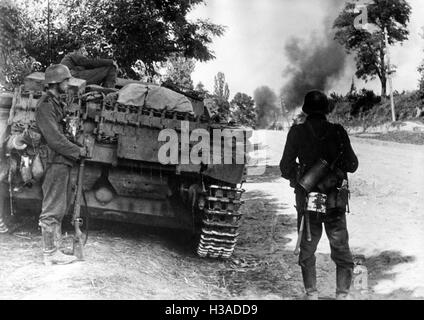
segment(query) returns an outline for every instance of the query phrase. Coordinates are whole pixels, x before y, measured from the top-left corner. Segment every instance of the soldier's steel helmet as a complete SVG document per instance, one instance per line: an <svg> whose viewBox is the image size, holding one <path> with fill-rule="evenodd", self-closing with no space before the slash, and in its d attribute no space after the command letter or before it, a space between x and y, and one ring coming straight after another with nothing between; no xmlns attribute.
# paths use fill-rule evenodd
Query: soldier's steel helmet
<svg viewBox="0 0 424 320"><path fill-rule="evenodd" d="M45 72L45 83L47 84L51 84L60 83L67 79L70 79L72 76L67 66L60 64L55 64L48 67Z"/></svg>
<svg viewBox="0 0 424 320"><path fill-rule="evenodd" d="M309 114L307 115L316 113L321 114L328 114L329 112L329 101L326 95L322 92L318 90L312 90L306 94L303 107L302 109L304 113Z"/></svg>

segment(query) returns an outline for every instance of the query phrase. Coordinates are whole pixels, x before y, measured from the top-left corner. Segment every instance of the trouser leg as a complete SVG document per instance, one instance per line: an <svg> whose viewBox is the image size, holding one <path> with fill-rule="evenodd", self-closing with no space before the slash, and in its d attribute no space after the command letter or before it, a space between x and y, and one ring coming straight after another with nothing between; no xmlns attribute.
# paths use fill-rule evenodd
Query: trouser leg
<svg viewBox="0 0 424 320"><path fill-rule="evenodd" d="M42 211L39 220L40 227L45 228L53 233L57 225L60 225L68 207L69 195L70 177L71 167L63 164L50 164L47 168L42 186L43 196Z"/></svg>
<svg viewBox="0 0 424 320"><path fill-rule="evenodd" d="M110 66L108 69L107 74L103 82L103 86L107 88L114 88L116 84L117 72L115 66Z"/></svg>
<svg viewBox="0 0 424 320"><path fill-rule="evenodd" d="M322 235L322 224L320 220L315 216L311 214L310 221L310 225L312 242L307 241L306 232L306 226L304 229L303 235L300 246L299 264L301 267L303 280L305 288L307 294L313 294L317 292L316 277L316 259L315 254L317 247ZM297 218L301 219L300 213Z"/></svg>
<svg viewBox="0 0 424 320"><path fill-rule="evenodd" d="M67 264L75 261L76 257L65 255L59 251L59 234L61 227L62 221L68 207L68 203L70 198L69 192L71 167L61 164L51 164L47 168L42 186L43 194L42 212L39 221L42 231L43 260L45 265L58 264Z"/></svg>
<svg viewBox="0 0 424 320"><path fill-rule="evenodd" d="M6 218L10 213L10 204L8 187L6 183L4 183L0 182L0 234L3 234L8 232L9 230L6 223Z"/></svg>
<svg viewBox="0 0 424 320"><path fill-rule="evenodd" d="M111 65L112 66L108 66L91 69L84 70L75 72L75 77L86 80L87 85L94 84L99 85L103 85L104 87L113 88L116 83L116 70L115 66Z"/></svg>
<svg viewBox="0 0 424 320"><path fill-rule="evenodd" d="M328 238L330 242L331 254L331 258L335 263L337 268L336 275L336 296L346 296L349 292L352 279L354 265L352 255L349 246L349 238L347 228L345 213L335 213L328 216L324 224Z"/></svg>

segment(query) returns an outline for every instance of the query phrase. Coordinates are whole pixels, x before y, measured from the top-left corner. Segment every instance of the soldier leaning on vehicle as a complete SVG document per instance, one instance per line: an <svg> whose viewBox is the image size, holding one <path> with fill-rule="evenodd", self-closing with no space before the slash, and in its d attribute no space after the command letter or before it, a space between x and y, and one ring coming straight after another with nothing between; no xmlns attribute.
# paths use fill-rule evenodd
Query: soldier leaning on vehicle
<svg viewBox="0 0 424 320"><path fill-rule="evenodd" d="M44 179L42 185L43 196L42 207L42 211L39 220L39 225L42 230L42 241L44 262L46 265L53 264L66 264L75 261L76 257L63 254L59 249L59 244L61 236L61 228L62 220L69 205L70 199L69 193L70 189L70 178L71 170L78 159L86 156L86 149L78 146L68 140L64 134L63 121L65 116L64 111L65 104L61 99L61 95L67 93L71 73L66 66L59 64L48 67L45 73L45 81L49 87L46 95L39 100L36 110L36 123L39 130L42 135L42 144L47 145L47 155Z"/></svg>
<svg viewBox="0 0 424 320"><path fill-rule="evenodd" d="M290 180L290 185L295 189L298 218L298 229L300 233L302 217L308 216L306 220L311 239L308 239L308 231L301 236L299 262L301 269L307 299L318 299L318 293L316 283L316 262L315 253L322 234L322 225L323 223L330 243L332 261L336 263L337 268L336 275L336 295L337 299L345 299L348 295L351 283L354 264L348 242L348 234L346 222L346 213L347 195L340 192L343 182L347 182L347 172L354 173L358 167L358 160L351 146L348 134L342 126L328 122L326 116L329 112L329 102L327 96L322 92L315 90L306 94L302 111L308 116L303 124L293 125L288 134L284 152L280 165L282 175L285 179ZM306 176L319 161L328 164L334 164L331 171L321 183L313 186L308 191L299 183L301 178ZM326 213L308 212L308 198L313 192L325 199L324 205Z"/></svg>
<svg viewBox="0 0 424 320"><path fill-rule="evenodd" d="M82 44L79 48L65 56L60 63L68 67L73 77L86 80L87 84L89 85L93 84L100 85L107 88L115 88L118 67L117 63L111 59L91 59L87 57L87 50Z"/></svg>

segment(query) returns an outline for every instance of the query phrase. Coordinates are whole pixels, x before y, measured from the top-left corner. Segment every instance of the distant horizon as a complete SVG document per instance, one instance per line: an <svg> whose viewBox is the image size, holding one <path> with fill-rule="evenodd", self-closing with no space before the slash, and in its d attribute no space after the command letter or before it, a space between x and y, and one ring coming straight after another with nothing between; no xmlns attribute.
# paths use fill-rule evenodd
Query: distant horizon
<svg viewBox="0 0 424 320"><path fill-rule="evenodd" d="M245 93L253 97L254 90L263 86L268 86L278 95L287 80L283 78L283 70L289 65L284 53L284 46L287 40L294 36L307 39L310 34L322 34L324 25L323 20L328 12L323 8L333 0L326 0L318 2L310 0L299 0L295 2L288 0L205 0L206 5L200 5L190 13L189 17L193 19L209 19L211 22L227 26L225 34L219 38L215 38L210 47L217 59L204 63L196 62L196 67L192 76L194 85L202 81L207 90L213 92L214 78L218 72L224 72L230 91L230 99L238 92ZM424 40L421 36L424 24L421 18L424 14L424 0L407 0L412 8L411 20L408 27L410 31L409 39L402 45L398 44L390 48L392 64L397 65L397 71L394 75L393 82L394 89L399 92L417 90L420 75L417 69L424 59ZM349 90L356 70L353 56L349 56L347 66L339 80L331 86L327 93L346 94ZM381 82L377 79L367 82L355 78L355 83L358 90L363 88L372 89L376 94L381 95ZM298 23L307 20L307 24Z"/></svg>

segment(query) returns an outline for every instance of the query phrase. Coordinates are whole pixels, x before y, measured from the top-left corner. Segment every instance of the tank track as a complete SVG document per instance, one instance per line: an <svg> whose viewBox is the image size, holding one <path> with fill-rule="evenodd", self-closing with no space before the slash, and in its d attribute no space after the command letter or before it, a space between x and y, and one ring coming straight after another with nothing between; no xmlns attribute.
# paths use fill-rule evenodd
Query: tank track
<svg viewBox="0 0 424 320"><path fill-rule="evenodd" d="M220 258L225 259L230 258L235 248L239 234L238 229L240 225L242 216L238 211L243 202L241 197L245 190L224 186L211 185L206 193L204 198L205 202L202 214L202 223L199 242L197 252L200 257Z"/></svg>

